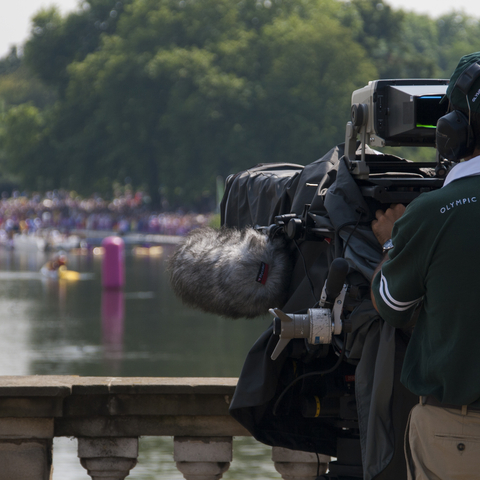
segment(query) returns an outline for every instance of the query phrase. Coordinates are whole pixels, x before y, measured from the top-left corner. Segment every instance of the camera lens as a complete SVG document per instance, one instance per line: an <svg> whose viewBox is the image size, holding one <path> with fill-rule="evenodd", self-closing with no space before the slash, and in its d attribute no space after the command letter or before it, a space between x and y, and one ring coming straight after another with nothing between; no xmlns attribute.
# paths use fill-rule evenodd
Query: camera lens
<svg viewBox="0 0 480 480"><path fill-rule="evenodd" d="M329 416L338 416L340 409L340 402L339 398L329 398L331 397L321 398L316 395L308 395L300 399L300 413L305 418L313 418Z"/></svg>
<svg viewBox="0 0 480 480"><path fill-rule="evenodd" d="M301 413L303 417L308 418L315 418L319 416L321 411L321 405L319 397L315 395L311 395L313 396L304 397L301 402Z"/></svg>

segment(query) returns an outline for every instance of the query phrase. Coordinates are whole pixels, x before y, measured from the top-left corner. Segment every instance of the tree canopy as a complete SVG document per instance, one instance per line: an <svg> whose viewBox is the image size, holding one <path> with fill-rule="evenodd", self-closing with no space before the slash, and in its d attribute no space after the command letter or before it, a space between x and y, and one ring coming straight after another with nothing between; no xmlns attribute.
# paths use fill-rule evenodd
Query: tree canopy
<svg viewBox="0 0 480 480"><path fill-rule="evenodd" d="M4 104L0 127L0 172L12 175L27 189L70 188L86 195L95 191L108 192L114 184L128 181L147 190L156 206L168 200L170 206L208 207L215 198L215 179L259 163L274 162L310 163L344 139L352 91L378 78L438 77L447 79L461 55L474 51L480 35L478 21L453 12L437 20L394 9L379 0L239 0L87 0L79 10L62 17L55 8L42 10L33 18L31 34L21 58L14 53L0 61L0 97Z"/></svg>

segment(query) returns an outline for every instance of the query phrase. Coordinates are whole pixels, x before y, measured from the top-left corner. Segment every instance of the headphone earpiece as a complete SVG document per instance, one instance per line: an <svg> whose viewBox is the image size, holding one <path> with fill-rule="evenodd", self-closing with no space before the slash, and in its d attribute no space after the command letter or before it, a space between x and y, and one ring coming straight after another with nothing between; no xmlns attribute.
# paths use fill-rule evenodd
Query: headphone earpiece
<svg viewBox="0 0 480 480"><path fill-rule="evenodd" d="M458 161L472 154L475 148L475 137L472 128L466 115L456 109L438 120L436 130L436 148L441 156L451 161Z"/></svg>
<svg viewBox="0 0 480 480"><path fill-rule="evenodd" d="M469 120L465 114L458 110L453 111L442 117L438 120L436 130L436 147L440 155L444 158L451 161L458 161L473 154L475 149L476 141L474 133ZM450 94L447 94L451 102L454 89L460 90L465 97L469 112L471 113L468 98L468 93L474 84L480 76L480 62L476 62L468 67L457 79Z"/></svg>

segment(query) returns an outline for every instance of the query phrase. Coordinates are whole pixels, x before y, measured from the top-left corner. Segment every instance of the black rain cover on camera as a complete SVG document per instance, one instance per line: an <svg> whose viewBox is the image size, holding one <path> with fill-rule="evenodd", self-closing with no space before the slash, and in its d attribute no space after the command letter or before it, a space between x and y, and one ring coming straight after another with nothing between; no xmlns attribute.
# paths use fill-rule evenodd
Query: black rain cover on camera
<svg viewBox="0 0 480 480"><path fill-rule="evenodd" d="M298 409L293 406L298 390L293 388L282 402L282 405L287 404L289 408L288 414L273 415L273 410L276 399L283 389L292 378L290 374L286 372L286 368L293 367L293 363L289 361L293 345L297 340L292 341L274 362L270 357L278 340L278 336L273 336L271 326L259 338L247 356L230 410L231 415L250 431L255 438L265 444L304 451L317 452L332 456L336 456L336 438L342 432L329 421L307 418L303 418ZM267 392L271 393L267 399Z"/></svg>
<svg viewBox="0 0 480 480"><path fill-rule="evenodd" d="M290 211L292 197L296 189L298 178L304 167L296 164L280 163L282 164L262 164L231 176L227 179L225 192L220 206L221 214L221 224L230 227L242 228L246 226L269 225L274 222L275 216Z"/></svg>
<svg viewBox="0 0 480 480"><path fill-rule="evenodd" d="M343 158L343 144L334 148L320 159L304 167L288 164L262 165L236 175L229 179L221 207L222 223L225 227L267 226L273 223L276 215L287 213L302 214L305 205L310 205L308 215L316 227L330 229L334 234L333 241L306 241L298 245L306 262L299 257L294 268L288 300L282 311L293 313L312 307L318 300L331 263L337 256L345 256L352 270L346 282L367 292L352 307L349 319L352 323L352 332L346 336L345 360L355 367L355 395L365 480L385 478L382 471L391 472L392 457L403 459L398 439L402 436L409 406L413 401L398 382L399 367L396 363L396 343L403 351L404 345L398 338L393 328L381 320L371 304L368 291L371 276L382 255L381 250L370 228L377 205L365 200L347 168ZM273 416L272 407L289 378L292 360L291 352L295 345L293 340L276 361L270 360L270 354L278 339L269 328L257 341L247 356L230 408L230 414L249 430L255 438L265 444L335 456L338 436L343 433L329 418L307 419L292 411L286 416ZM405 412L399 425L395 426L391 410L400 403L392 399L394 388ZM311 368L325 370L316 362ZM306 264L310 281L304 273ZM293 387L291 397L296 394Z"/></svg>

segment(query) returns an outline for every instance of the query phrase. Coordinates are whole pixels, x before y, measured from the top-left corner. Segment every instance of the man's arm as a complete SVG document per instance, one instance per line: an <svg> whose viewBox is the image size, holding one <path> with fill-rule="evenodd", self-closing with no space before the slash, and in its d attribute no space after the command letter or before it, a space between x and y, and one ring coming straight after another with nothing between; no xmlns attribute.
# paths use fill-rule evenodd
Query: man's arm
<svg viewBox="0 0 480 480"><path fill-rule="evenodd" d="M371 285L373 285L373 281L378 273L381 271L382 266L389 257L388 256L388 252L386 252L383 257L381 261L377 266L372 276ZM375 310L379 311L378 310L375 298L374 297L373 290L371 287L371 300Z"/></svg>
<svg viewBox="0 0 480 480"><path fill-rule="evenodd" d="M381 210L376 210L376 220L373 220L371 225L373 233L382 247L392 236L393 224L402 216L406 208L403 204L394 204L385 211ZM385 253L381 261L375 270L372 276L372 284L375 277L380 271L382 266L388 258L388 253ZM372 290L371 297L374 308L378 310L376 304Z"/></svg>

